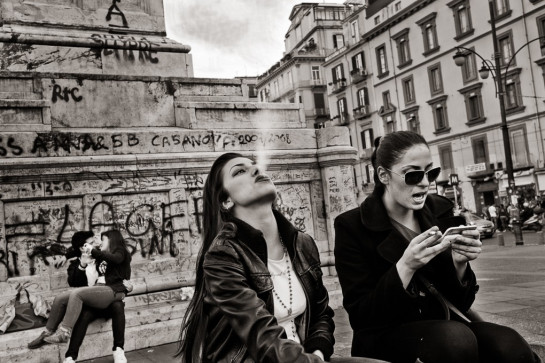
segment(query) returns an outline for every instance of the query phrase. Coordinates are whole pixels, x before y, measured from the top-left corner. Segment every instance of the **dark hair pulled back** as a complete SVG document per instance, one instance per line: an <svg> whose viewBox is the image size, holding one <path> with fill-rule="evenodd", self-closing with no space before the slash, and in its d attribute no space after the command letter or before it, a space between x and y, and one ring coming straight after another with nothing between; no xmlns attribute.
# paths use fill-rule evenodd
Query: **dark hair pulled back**
<svg viewBox="0 0 545 363"><path fill-rule="evenodd" d="M379 179L377 170L379 166L389 169L401 159L408 149L416 145L420 145L422 144L429 148L428 144L421 134L410 131L398 131L386 135L382 137L377 137L374 142L375 148L371 158L372 165L375 171L374 174L374 193L383 194L385 189L384 185Z"/></svg>

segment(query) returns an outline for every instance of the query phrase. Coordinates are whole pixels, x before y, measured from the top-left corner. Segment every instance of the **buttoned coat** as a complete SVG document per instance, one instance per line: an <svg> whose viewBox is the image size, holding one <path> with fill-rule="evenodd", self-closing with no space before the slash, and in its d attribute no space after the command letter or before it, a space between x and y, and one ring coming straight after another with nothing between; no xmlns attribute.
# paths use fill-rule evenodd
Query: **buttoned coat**
<svg viewBox="0 0 545 363"><path fill-rule="evenodd" d="M444 306L418 279L419 274L424 276L451 302L462 312L467 312L475 298L475 294L478 288L474 274L469 265L461 282L457 276L450 249L439 254L417 272L406 289L403 287L396 265L410 242L392 225L380 195L373 193L358 207L339 215L335 221L335 263L343 295L343 305L348 313L351 326L353 330L352 356L364 356L372 353L375 339L381 334L398 325L408 322L432 319L446 319ZM422 232L436 225L443 231L449 227L465 224L465 219L453 216L453 204L446 198L436 195L428 195L424 207L415 212Z"/></svg>

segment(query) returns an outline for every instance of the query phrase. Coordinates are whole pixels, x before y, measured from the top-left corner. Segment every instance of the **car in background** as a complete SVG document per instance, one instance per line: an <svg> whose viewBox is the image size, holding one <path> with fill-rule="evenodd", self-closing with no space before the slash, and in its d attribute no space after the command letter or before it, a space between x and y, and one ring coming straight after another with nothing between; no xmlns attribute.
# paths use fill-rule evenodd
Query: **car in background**
<svg viewBox="0 0 545 363"><path fill-rule="evenodd" d="M477 229L480 233L481 238L491 238L495 234L496 228L493 222L489 220L483 218L473 213L469 212L462 212L461 215L465 218L467 225L476 225Z"/></svg>

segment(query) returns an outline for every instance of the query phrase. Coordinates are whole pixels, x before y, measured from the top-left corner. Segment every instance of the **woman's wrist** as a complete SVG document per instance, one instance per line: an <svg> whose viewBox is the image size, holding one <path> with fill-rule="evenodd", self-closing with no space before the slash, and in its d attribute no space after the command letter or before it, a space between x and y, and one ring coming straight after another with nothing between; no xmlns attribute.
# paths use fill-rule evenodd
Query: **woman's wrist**
<svg viewBox="0 0 545 363"><path fill-rule="evenodd" d="M396 263L396 268L404 288L405 289L407 288L413 276L416 271L412 269L404 262L403 258Z"/></svg>
<svg viewBox="0 0 545 363"><path fill-rule="evenodd" d="M467 261L461 262L454 260L454 264L456 271L458 279L461 283L463 280L463 278L467 269L468 262Z"/></svg>
<svg viewBox="0 0 545 363"><path fill-rule="evenodd" d="M325 362L325 358L323 354L320 350L316 350L312 353L315 355L321 358L323 362L324 360Z"/></svg>

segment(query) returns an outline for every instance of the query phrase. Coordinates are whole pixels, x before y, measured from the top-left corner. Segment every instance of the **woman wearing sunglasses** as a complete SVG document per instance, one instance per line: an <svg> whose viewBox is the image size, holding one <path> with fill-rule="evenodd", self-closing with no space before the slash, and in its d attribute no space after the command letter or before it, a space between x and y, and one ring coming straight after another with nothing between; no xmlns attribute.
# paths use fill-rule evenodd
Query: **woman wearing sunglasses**
<svg viewBox="0 0 545 363"><path fill-rule="evenodd" d="M342 214L335 220L335 249L336 267L344 297L343 304L348 313L353 330L352 355L376 358L394 362L514 362L534 362L533 352L521 336L510 328L486 322L471 322L465 316L474 301L478 286L469 262L479 256L481 248L478 231L473 230L442 237L446 228L464 224L463 218L453 216L453 202L443 197L429 193L430 186L438 177L441 170L433 164L431 153L425 139L414 132L401 131L385 135L376 145L372 158L375 187L373 192L359 207Z"/></svg>

